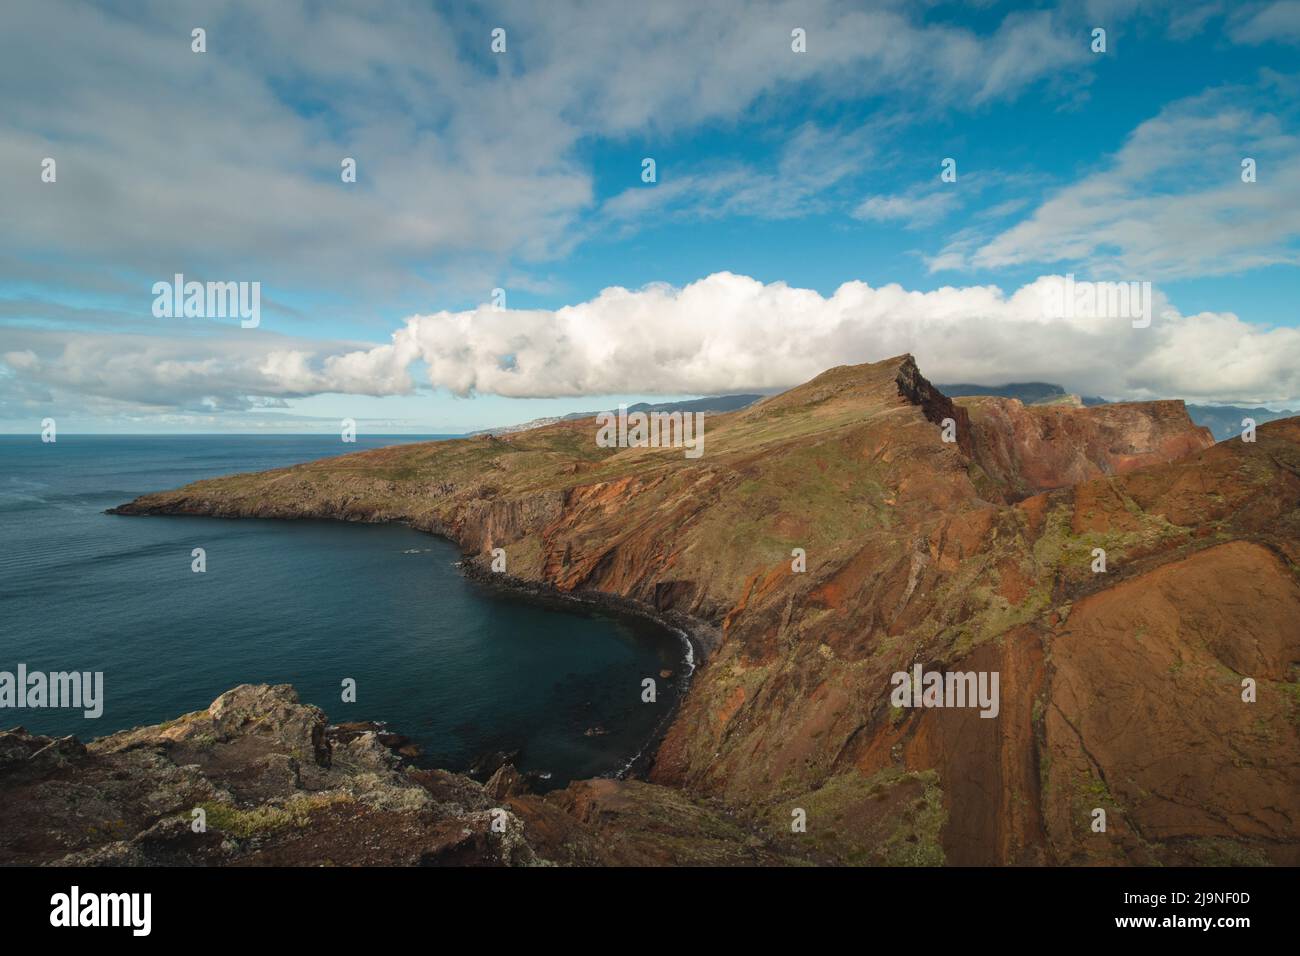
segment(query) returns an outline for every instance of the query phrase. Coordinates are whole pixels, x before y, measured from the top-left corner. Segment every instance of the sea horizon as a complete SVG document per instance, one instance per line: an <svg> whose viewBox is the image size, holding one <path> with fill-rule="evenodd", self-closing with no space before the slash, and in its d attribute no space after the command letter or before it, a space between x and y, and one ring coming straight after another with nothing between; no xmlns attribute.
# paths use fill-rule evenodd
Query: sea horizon
<svg viewBox="0 0 1300 956"><path fill-rule="evenodd" d="M75 710L0 710L0 724L20 723L32 732L93 739L205 708L221 693L243 683L289 683L333 721L379 721L410 738L423 750L422 764L464 771L492 753L514 754L519 770L536 774L543 790L577 777L619 773L645 748L678 691L669 686L659 714L627 704L643 675L683 669L681 638L650 622L592 610L549 607L469 579L459 572L460 548L439 536L397 524L172 517L130 518L104 513L142 494L210 477L275 468L427 437L364 435L340 448L337 435L89 435L65 445L5 441L7 470L0 482L0 535L14 543L0 558L0 610L8 633L0 672L24 663L32 670L104 672L106 703L102 717L88 720ZM357 680L356 703L344 702L341 681ZM206 566L200 574L192 568L194 547L203 548ZM364 647L352 646L355 634L368 635Z"/></svg>

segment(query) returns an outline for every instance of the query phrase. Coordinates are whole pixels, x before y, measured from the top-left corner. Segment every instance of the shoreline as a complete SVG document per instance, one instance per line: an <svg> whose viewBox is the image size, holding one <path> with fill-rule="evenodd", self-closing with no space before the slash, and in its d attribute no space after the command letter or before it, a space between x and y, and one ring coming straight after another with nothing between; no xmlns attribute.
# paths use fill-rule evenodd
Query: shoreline
<svg viewBox="0 0 1300 956"><path fill-rule="evenodd" d="M644 779L653 765L657 753L691 686L695 673L721 645L721 632L717 626L678 611L661 611L640 600L602 591L563 592L547 582L531 580L488 570L474 560L461 543L443 530L399 517L371 520L316 514L286 516L170 511L158 508L136 509L131 507L138 498L106 510L102 514L120 517L194 517L232 520L319 521L402 526L440 538L456 547L461 557L453 564L465 578L490 590L531 602L601 611L616 617L635 617L649 622L678 638L682 642L684 671L674 677L678 693L676 699L638 750L624 761L620 768L599 776L616 779Z"/></svg>
<svg viewBox="0 0 1300 956"><path fill-rule="evenodd" d="M629 758L617 772L604 775L619 779L643 779L653 765L657 753L691 686L696 671L706 663L709 655L718 649L721 639L719 629L703 620L675 611L664 612L636 599L600 591L564 592L545 582L532 581L485 569L463 553L456 566L466 578L489 589L525 599L545 603L593 608L617 616L632 616L647 620L678 637L684 645L686 670L677 680L678 697L638 751Z"/></svg>

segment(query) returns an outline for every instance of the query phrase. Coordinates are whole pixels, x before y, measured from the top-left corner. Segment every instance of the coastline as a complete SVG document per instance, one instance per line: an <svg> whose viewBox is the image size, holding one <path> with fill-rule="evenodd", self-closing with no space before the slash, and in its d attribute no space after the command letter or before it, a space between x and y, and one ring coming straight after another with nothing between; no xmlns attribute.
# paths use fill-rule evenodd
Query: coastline
<svg viewBox="0 0 1300 956"><path fill-rule="evenodd" d="M676 634L685 647L685 670L677 679L678 696L640 749L628 759L620 770L612 775L615 779L644 779L652 766L659 749L689 690L695 673L722 642L720 630L707 622L676 611L663 612L639 600L599 591L564 592L547 583L528 580L488 570L465 555L455 565L469 579L490 589L528 600L555 605L573 605L600 610L616 616L631 616L648 620L667 631Z"/></svg>
<svg viewBox="0 0 1300 956"><path fill-rule="evenodd" d="M232 520L255 518L284 521L315 520L349 523L403 525L413 530L441 538L457 548L461 557L453 564L466 579L489 590L526 601L559 607L601 611L615 617L635 617L649 622L678 638L683 646L683 670L674 677L677 694L676 699L638 750L624 761L619 770L601 775L618 779L644 779L653 765L657 753L690 688L694 674L721 645L721 631L717 626L678 611L663 611L636 599L601 591L565 592L544 581L536 581L489 570L465 551L462 543L442 529L400 517L377 519L316 513L293 515L264 515L200 512L159 508L132 508L138 498L103 511L106 515L133 517L161 516L218 518Z"/></svg>

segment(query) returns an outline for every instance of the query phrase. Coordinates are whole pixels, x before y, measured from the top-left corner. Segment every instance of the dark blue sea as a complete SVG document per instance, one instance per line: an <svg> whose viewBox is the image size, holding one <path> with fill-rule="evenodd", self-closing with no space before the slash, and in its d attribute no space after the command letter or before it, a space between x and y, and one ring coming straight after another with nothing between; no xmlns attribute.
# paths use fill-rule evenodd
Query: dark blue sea
<svg viewBox="0 0 1300 956"><path fill-rule="evenodd" d="M427 765L463 770L485 752L519 750L519 768L550 775L549 784L620 771L647 743L674 702L686 652L679 637L640 619L562 610L502 594L465 579L454 566L459 550L449 542L405 527L322 522L109 516L104 511L139 495L214 476L279 467L342 453L338 436L61 436L51 445L34 436L0 436L0 671L103 671L105 708L97 720L70 709L0 709L0 729L20 724L34 732L88 739L204 708L220 693L243 682L292 683L303 701L321 706L332 722L376 719L417 742ZM641 702L641 680L673 670L674 680L660 680L657 703ZM361 436L348 452L429 438ZM356 703L340 701L345 677L357 681ZM191 551L205 548L207 570L193 573Z"/></svg>

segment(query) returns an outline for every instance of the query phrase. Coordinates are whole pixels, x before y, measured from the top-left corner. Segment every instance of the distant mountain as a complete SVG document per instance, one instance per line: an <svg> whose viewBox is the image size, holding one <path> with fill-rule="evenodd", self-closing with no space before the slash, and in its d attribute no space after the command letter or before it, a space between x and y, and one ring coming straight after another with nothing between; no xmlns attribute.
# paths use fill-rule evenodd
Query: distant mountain
<svg viewBox="0 0 1300 956"><path fill-rule="evenodd" d="M1300 411L1292 410L1273 411L1267 408L1226 405L1200 405L1186 404L1188 414L1196 424L1210 429L1216 440L1224 440L1240 433L1243 418L1251 418L1258 424L1299 415ZM937 385L938 389L950 397L969 396L990 396L1014 398L1027 404L1054 404L1074 399L1060 385L1038 382L1008 384L999 386L984 386L965 384ZM1085 407L1109 403L1105 398L1086 396L1079 399Z"/></svg>
<svg viewBox="0 0 1300 956"><path fill-rule="evenodd" d="M989 396L1015 398L1027 404L1035 404L1060 400L1069 397L1060 385L1040 382L1028 382L1026 383L1011 383L999 386L983 386L968 384L936 384L936 388L949 397L974 396Z"/></svg>
<svg viewBox="0 0 1300 956"><path fill-rule="evenodd" d="M968 384L942 384L934 386L950 397L985 396L1015 398L1026 404L1041 404L1076 403L1085 406L1093 406L1107 403L1105 399L1095 396L1076 396L1066 392L1061 386L1049 383L1037 382L1011 383L999 386L983 386Z"/></svg>
<svg viewBox="0 0 1300 956"><path fill-rule="evenodd" d="M716 396L678 402L660 403L638 403L628 406L628 412L702 412L715 414L739 410L749 406L764 396L755 394ZM471 436L487 434L510 434L554 424L558 422L594 418L604 410L577 412L562 416L544 417L516 425L491 428L467 433Z"/></svg>

